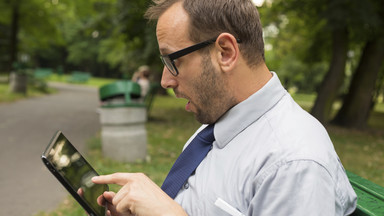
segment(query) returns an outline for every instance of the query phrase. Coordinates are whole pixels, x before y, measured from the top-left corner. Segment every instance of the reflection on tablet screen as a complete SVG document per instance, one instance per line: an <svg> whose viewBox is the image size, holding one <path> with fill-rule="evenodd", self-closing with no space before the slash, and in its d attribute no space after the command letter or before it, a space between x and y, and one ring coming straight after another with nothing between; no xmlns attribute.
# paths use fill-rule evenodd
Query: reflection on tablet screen
<svg viewBox="0 0 384 216"><path fill-rule="evenodd" d="M64 136L61 132L56 142L49 148L45 154L46 157L56 169L59 174L64 178L67 183L71 186L72 190L79 194L86 203L99 215L105 215L105 208L98 205L96 200L104 191L108 190L106 185L99 185L95 184L91 181L92 177L99 175L95 171L86 161L81 155L69 142Z"/></svg>

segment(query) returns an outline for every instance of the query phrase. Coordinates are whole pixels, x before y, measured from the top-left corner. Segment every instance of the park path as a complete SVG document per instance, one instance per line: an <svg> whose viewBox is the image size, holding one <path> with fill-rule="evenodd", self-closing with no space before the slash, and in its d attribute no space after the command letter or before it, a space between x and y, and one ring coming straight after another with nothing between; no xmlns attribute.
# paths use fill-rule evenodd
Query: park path
<svg viewBox="0 0 384 216"><path fill-rule="evenodd" d="M40 211L49 211L55 209L57 206L68 194L55 178L50 174L41 161L40 156L49 142L55 131L61 130L74 145L83 153L86 140L93 136L95 136L100 129L99 117L97 113L97 107L99 106L97 89L95 88L55 83L50 85L60 90L57 94L50 95L42 97L26 99L12 103L0 104L0 189L1 193L0 200L0 215L15 216L30 216L35 214Z"/></svg>

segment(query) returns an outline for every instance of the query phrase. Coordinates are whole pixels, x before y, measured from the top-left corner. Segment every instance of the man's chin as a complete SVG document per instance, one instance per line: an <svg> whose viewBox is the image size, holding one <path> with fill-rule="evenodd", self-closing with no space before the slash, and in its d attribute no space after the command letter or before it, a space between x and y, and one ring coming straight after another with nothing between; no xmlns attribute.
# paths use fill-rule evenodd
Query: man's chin
<svg viewBox="0 0 384 216"><path fill-rule="evenodd" d="M195 117L195 118L199 123L204 124L213 124L218 120L216 119L215 119L210 116L205 115L200 113L194 113Z"/></svg>

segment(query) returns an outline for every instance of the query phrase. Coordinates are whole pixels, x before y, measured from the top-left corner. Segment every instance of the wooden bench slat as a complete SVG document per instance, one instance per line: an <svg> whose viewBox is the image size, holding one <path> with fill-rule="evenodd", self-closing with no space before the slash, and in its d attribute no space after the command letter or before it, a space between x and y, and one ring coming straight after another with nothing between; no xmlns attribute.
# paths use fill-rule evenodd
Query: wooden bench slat
<svg viewBox="0 0 384 216"><path fill-rule="evenodd" d="M355 174L351 172L347 171L347 174L352 186L356 193L358 198L356 211L351 215L355 216L384 216L384 188L374 183Z"/></svg>

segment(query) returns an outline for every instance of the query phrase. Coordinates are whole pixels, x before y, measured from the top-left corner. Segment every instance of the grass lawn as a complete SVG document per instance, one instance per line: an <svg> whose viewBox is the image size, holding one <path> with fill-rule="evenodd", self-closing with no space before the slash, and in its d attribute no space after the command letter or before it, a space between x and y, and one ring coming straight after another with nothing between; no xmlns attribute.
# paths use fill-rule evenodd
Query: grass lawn
<svg viewBox="0 0 384 216"><path fill-rule="evenodd" d="M87 145L88 149L86 156L88 160L100 174L107 174L117 172L143 172L160 185L179 154L185 142L190 136L200 125L194 119L193 114L184 112L185 100L164 96L157 96L154 102L150 120L147 124L148 138L148 150L150 158L149 161L133 163L122 163L107 159L102 157L100 148L101 146L100 137L94 137L89 140ZM327 127L336 149L345 168L384 187L384 130L384 105L380 104L378 108L379 112L375 112L370 121L380 130L370 130L363 132L348 130L332 126ZM54 212L41 212L36 215L40 216L53 215L53 216L78 215L84 215L84 212L78 204L69 196ZM295 99L307 109L312 103L314 95L295 95ZM112 187L111 190L116 191L118 187Z"/></svg>
<svg viewBox="0 0 384 216"><path fill-rule="evenodd" d="M56 90L48 87L45 91L41 91L41 90L32 85L28 85L27 92L26 96L25 94L11 93L9 90L9 85L7 76L0 76L0 103L14 102L15 101L31 97L35 97L42 96L48 94L56 93L58 91ZM79 83L79 85L84 85L96 87L100 87L106 84L116 81L116 79L99 78L95 77L91 77L89 81L85 83ZM49 78L46 79L46 82L57 82L68 83L67 81L69 77L69 75L62 75L60 76L56 74L52 74Z"/></svg>
<svg viewBox="0 0 384 216"><path fill-rule="evenodd" d="M116 81L116 79L101 78L95 77L91 77L87 82L83 83L79 83L78 84L83 85L98 87L100 87L106 84ZM67 79L68 80L70 76L71 75L65 74L63 75L53 74L47 79L47 81L52 82L57 82L68 83ZM70 83L71 84L76 84L78 83Z"/></svg>

